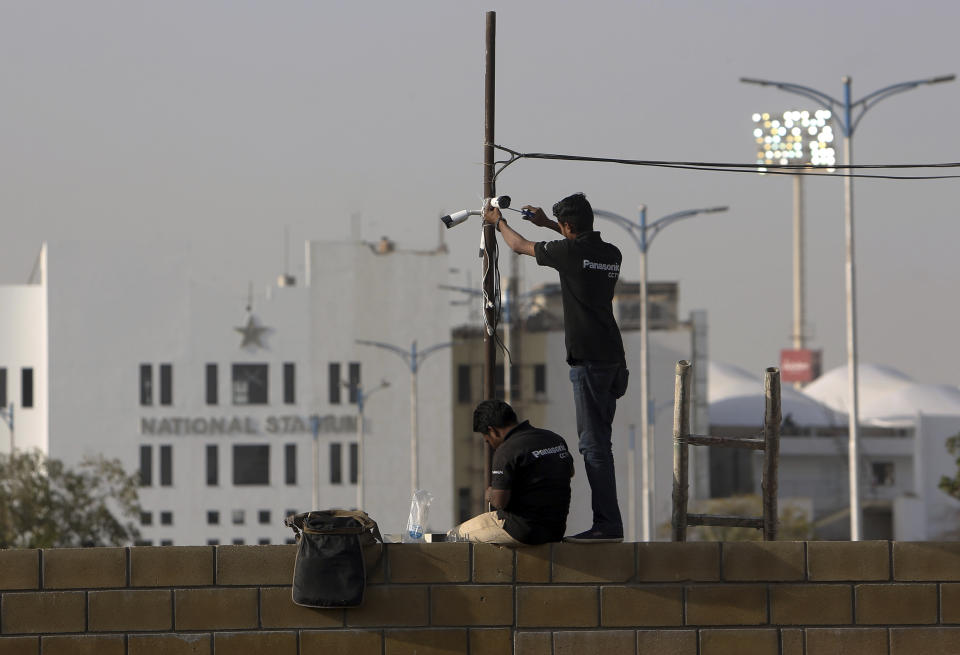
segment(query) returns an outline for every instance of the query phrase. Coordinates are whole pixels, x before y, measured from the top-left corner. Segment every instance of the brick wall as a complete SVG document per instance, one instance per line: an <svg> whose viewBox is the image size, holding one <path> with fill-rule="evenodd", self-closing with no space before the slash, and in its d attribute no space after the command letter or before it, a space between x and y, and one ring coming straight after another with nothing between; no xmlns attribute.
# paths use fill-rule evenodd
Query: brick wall
<svg viewBox="0 0 960 655"><path fill-rule="evenodd" d="M355 609L315 610L298 607L289 599L295 546L155 547L0 551L0 655L271 654L427 655L445 653L480 655L578 655L588 653L662 653L671 655L868 653L873 654L960 653L960 543L822 542L776 542L772 543L726 543L556 544L519 550L467 544L388 545L382 567L370 576L365 605Z"/></svg>

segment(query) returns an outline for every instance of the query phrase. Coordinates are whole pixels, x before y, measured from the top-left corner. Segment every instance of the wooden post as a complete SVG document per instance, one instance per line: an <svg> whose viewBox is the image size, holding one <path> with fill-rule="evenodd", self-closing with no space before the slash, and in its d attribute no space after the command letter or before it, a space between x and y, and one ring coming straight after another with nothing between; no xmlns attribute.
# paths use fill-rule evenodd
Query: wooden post
<svg viewBox="0 0 960 655"><path fill-rule="evenodd" d="M690 361L682 360L676 364L673 438L674 442L673 483L672 537L673 541L681 542L686 540L688 494L688 448L687 437L690 431L689 423L690 407Z"/></svg>
<svg viewBox="0 0 960 655"><path fill-rule="evenodd" d="M484 156L482 197L489 198L495 195L494 171L495 75L496 12L490 11L486 13L485 105L483 156ZM495 398L495 383L494 378L496 351L496 336L486 328L495 324L495 307L485 304L483 311L485 321L484 340L484 399L490 400ZM484 245L482 270L484 298L492 300L495 292L495 269L494 250L496 242L496 232L492 225L484 223L482 228ZM484 442L484 492L491 484L492 449Z"/></svg>
<svg viewBox="0 0 960 655"><path fill-rule="evenodd" d="M762 489L763 501L763 522L764 540L774 541L777 537L778 505L777 501L778 485L778 472L779 442L781 419L781 394L780 371L777 367L766 368L764 381L765 399L764 432L765 447Z"/></svg>

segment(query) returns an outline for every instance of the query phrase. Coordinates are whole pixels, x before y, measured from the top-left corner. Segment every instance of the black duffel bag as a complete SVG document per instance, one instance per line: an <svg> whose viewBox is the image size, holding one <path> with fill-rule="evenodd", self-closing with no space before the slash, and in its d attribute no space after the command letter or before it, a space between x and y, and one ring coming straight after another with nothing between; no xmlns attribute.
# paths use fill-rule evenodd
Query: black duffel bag
<svg viewBox="0 0 960 655"><path fill-rule="evenodd" d="M366 581L367 559L371 560L370 568L376 567L382 557L383 540L376 522L364 512L333 509L301 513L287 517L283 523L294 530L298 544L292 589L293 602L302 606L321 608L353 607L362 605Z"/></svg>

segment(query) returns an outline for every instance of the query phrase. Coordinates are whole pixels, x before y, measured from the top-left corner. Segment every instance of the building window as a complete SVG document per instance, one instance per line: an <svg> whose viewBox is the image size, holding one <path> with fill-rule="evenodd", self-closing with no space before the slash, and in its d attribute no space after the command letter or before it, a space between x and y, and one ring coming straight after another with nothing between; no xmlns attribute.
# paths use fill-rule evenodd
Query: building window
<svg viewBox="0 0 960 655"><path fill-rule="evenodd" d="M288 509L286 510L285 511L285 517L293 516L297 514L297 511L294 509Z"/></svg>
<svg viewBox="0 0 960 655"><path fill-rule="evenodd" d="M220 544L220 540L219 539L211 538L213 539L208 539L206 543L209 545L215 546Z"/></svg>
<svg viewBox="0 0 960 655"><path fill-rule="evenodd" d="M269 445L233 445L233 485L269 485Z"/></svg>
<svg viewBox="0 0 960 655"><path fill-rule="evenodd" d="M153 545L153 541L151 540L137 539L134 543L135 546L146 546L148 547Z"/></svg>
<svg viewBox="0 0 960 655"><path fill-rule="evenodd" d="M546 394L546 364L538 364L534 366L534 390L536 394Z"/></svg>
<svg viewBox="0 0 960 655"><path fill-rule="evenodd" d="M218 368L216 363L206 364L205 373L205 392L207 405L218 405Z"/></svg>
<svg viewBox="0 0 960 655"><path fill-rule="evenodd" d="M208 486L217 486L219 483L219 470L218 449L218 445L206 445L206 477Z"/></svg>
<svg viewBox="0 0 960 655"><path fill-rule="evenodd" d="M6 368L0 368L0 408L7 408L7 372Z"/></svg>
<svg viewBox="0 0 960 655"><path fill-rule="evenodd" d="M358 398L361 382L361 370L359 362L352 362L348 364L349 386L349 403L356 404L358 403Z"/></svg>
<svg viewBox="0 0 960 655"><path fill-rule="evenodd" d="M215 510L207 510L207 525L219 525L220 520L220 516L219 511Z"/></svg>
<svg viewBox="0 0 960 655"><path fill-rule="evenodd" d="M297 543L295 539L293 538L287 538L285 541L286 544L291 545L292 545Z"/></svg>
<svg viewBox="0 0 960 655"><path fill-rule="evenodd" d="M234 525L244 525L245 521L245 510L241 509L237 509L232 511L232 515L231 520Z"/></svg>
<svg viewBox="0 0 960 655"><path fill-rule="evenodd" d="M152 364L140 364L140 403L143 407L152 405L153 391L153 385Z"/></svg>
<svg viewBox="0 0 960 655"><path fill-rule="evenodd" d="M161 511L160 514L160 521L161 525L168 525L168 526L173 524L173 513L170 511Z"/></svg>
<svg viewBox="0 0 960 655"><path fill-rule="evenodd" d="M160 486L172 486L172 479L173 475L172 470L172 446L168 445L160 445Z"/></svg>
<svg viewBox="0 0 960 655"><path fill-rule="evenodd" d="M146 487L152 486L152 446L146 445L140 446L140 467L139 471L140 485Z"/></svg>
<svg viewBox="0 0 960 655"><path fill-rule="evenodd" d="M285 461L285 484L290 485L297 485L297 469L296 448L296 444L286 444L284 449Z"/></svg>
<svg viewBox="0 0 960 655"><path fill-rule="evenodd" d="M504 366L501 364L496 364L494 370L495 392L495 397L500 400L505 400L505 389ZM515 365L510 365L511 379L511 400L515 401L520 398L520 381L519 368Z"/></svg>
<svg viewBox="0 0 960 655"><path fill-rule="evenodd" d="M341 404L341 382L340 363L330 363L328 367L329 401L330 404Z"/></svg>
<svg viewBox="0 0 960 655"><path fill-rule="evenodd" d="M161 406L168 406L172 405L172 364L159 364L160 390L160 396L159 401Z"/></svg>
<svg viewBox="0 0 960 655"><path fill-rule="evenodd" d="M330 484L342 484L342 445L339 443L330 443L329 448L330 472Z"/></svg>
<svg viewBox="0 0 960 655"><path fill-rule="evenodd" d="M457 370L457 401L460 403L470 403L472 399L471 378L471 366L468 364L459 364Z"/></svg>
<svg viewBox="0 0 960 655"><path fill-rule="evenodd" d="M895 481L894 478L894 466L893 462L872 462L872 484L875 486L893 486Z"/></svg>
<svg viewBox="0 0 960 655"><path fill-rule="evenodd" d="M294 363L284 363L283 368L283 398L285 404L295 404L295 367Z"/></svg>
<svg viewBox="0 0 960 655"><path fill-rule="evenodd" d="M153 516L152 512L141 512L140 517L140 522L142 526L151 526L153 523Z"/></svg>
<svg viewBox="0 0 960 655"><path fill-rule="evenodd" d="M33 368L22 368L21 375L21 405L25 408L32 408L34 404L34 381Z"/></svg>
<svg viewBox="0 0 960 655"><path fill-rule="evenodd" d="M351 484L357 484L358 480L358 467L359 463L358 459L359 451L357 443L351 443L349 446L349 475Z"/></svg>
<svg viewBox="0 0 960 655"><path fill-rule="evenodd" d="M258 522L261 524L269 524L271 521L271 514L270 510L258 510Z"/></svg>
<svg viewBox="0 0 960 655"><path fill-rule="evenodd" d="M261 545L270 545L271 541L269 538L261 538L259 539L258 540L258 544Z"/></svg>
<svg viewBox="0 0 960 655"><path fill-rule="evenodd" d="M235 538L231 541L233 545L244 545L245 543L244 539L240 538Z"/></svg>
<svg viewBox="0 0 960 655"><path fill-rule="evenodd" d="M268 403L268 364L233 364L232 369L233 405L264 405Z"/></svg>

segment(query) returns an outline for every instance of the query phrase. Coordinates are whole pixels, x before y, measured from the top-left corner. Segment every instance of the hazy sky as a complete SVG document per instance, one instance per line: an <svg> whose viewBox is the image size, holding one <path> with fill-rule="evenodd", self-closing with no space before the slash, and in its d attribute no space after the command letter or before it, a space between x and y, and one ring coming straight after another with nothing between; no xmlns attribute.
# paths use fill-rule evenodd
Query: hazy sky
<svg viewBox="0 0 960 655"><path fill-rule="evenodd" d="M242 297L250 279L265 284L282 269L284 227L289 228L294 273L301 267L303 240L349 238L357 221L364 239L387 235L407 247L435 245L439 212L478 206L482 180L484 11L497 10L497 141L519 150L636 158L751 162L754 156L751 113L815 107L800 97L737 82L741 75L791 81L841 96L841 76L852 75L854 98L896 82L960 72L956 42L960 3L944 0L889 0L562 2L552 0L493 3L412 0L408 2L202 1L0 1L0 282L24 282L41 241L65 238L188 240L210 245L211 256ZM526 160L502 173L497 189L521 203L549 205L564 195L583 190L597 207L635 217L637 204L647 203L650 219L682 209L727 204L731 212L680 222L661 233L650 252L650 279L679 281L682 312L708 310L710 356L758 373L788 347L792 324L791 182L784 178ZM957 265L959 180L855 183L860 360L893 365L921 381L960 384L956 334L960 313L951 291L960 285ZM885 100L865 116L854 138L855 163L928 163L960 160L960 137L953 123L960 107L960 82L920 88ZM839 179L812 179L807 186L808 325L829 369L845 362L842 184ZM452 265L478 279L479 221L447 233ZM597 224L625 252L625 277L635 280L636 247L613 224ZM526 284L554 279L528 264ZM552 233L521 225L527 238L550 238Z"/></svg>

